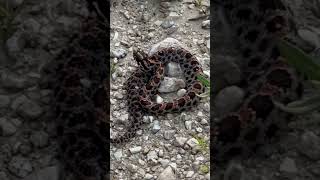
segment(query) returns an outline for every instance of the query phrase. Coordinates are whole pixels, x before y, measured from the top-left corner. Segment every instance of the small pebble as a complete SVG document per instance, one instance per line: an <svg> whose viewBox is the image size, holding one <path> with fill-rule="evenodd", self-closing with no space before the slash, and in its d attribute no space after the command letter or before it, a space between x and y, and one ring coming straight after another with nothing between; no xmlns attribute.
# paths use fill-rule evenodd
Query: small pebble
<svg viewBox="0 0 320 180"><path fill-rule="evenodd" d="M202 22L202 28L207 29L211 28L210 27L210 20L206 20Z"/></svg>
<svg viewBox="0 0 320 180"><path fill-rule="evenodd" d="M157 95L156 96L156 103L159 104L163 103L164 100L161 96Z"/></svg>
<svg viewBox="0 0 320 180"><path fill-rule="evenodd" d="M160 124L158 120L155 120L153 123L152 131L154 134L158 132L161 128Z"/></svg>
<svg viewBox="0 0 320 180"><path fill-rule="evenodd" d="M184 145L187 140L187 138L183 137L176 137L176 141L179 146L182 147Z"/></svg>
<svg viewBox="0 0 320 180"><path fill-rule="evenodd" d="M194 122L190 121L185 121L185 126L187 130L191 130L192 128L192 123Z"/></svg>
<svg viewBox="0 0 320 180"><path fill-rule="evenodd" d="M184 96L186 94L187 90L185 89L181 89L177 92L177 96L180 97Z"/></svg>
<svg viewBox="0 0 320 180"><path fill-rule="evenodd" d="M141 146L135 146L137 147L130 148L129 151L133 154L135 154L141 152L142 148Z"/></svg>

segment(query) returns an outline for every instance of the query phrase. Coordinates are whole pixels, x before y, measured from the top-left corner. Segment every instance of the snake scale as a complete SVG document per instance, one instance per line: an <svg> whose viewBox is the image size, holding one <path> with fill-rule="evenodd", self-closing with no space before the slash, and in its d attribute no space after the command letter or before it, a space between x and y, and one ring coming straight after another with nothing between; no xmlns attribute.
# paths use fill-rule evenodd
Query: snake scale
<svg viewBox="0 0 320 180"><path fill-rule="evenodd" d="M276 43L279 38L283 38L290 31L289 15L284 5L281 1L272 0L268 1L262 0L227 0L218 2L223 9L234 34L237 43L238 43L241 56L241 60L240 67L242 68L245 79L240 86L244 89L246 94L244 102L240 106L237 111L227 114L217 122L214 122L211 128L212 138L211 149L213 150L214 160L219 162L227 160L236 155L246 156L252 154L260 145L268 142L282 126L288 117L281 117L279 112L272 101L276 100L285 103L291 102L301 95L301 84L299 83L297 73L286 64L285 60L281 55Z"/></svg>

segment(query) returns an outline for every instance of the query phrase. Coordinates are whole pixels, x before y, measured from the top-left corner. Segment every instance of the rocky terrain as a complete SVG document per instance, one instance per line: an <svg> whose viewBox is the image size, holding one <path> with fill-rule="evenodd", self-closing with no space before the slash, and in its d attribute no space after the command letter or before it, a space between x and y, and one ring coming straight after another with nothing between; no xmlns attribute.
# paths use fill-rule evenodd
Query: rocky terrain
<svg viewBox="0 0 320 180"><path fill-rule="evenodd" d="M1 4L9 2L10 15L0 16L0 143L0 180L58 180L62 170L56 154L57 148L54 119L50 107L51 90L40 86L45 77L41 76L41 71L46 64L56 57L74 31L79 28L82 18L88 16L88 11L82 0L0 0ZM190 111L178 114L168 114L164 116L148 116L143 120L147 123L134 139L122 146L111 146L111 179L210 179L236 179L250 180L257 179L276 179L313 180L320 176L320 143L319 112L295 117L289 125L289 131L281 134L273 143L262 146L256 155L245 160L234 159L229 163L222 166L210 165L209 146L210 103L208 98ZM210 74L210 58L214 61L215 66L211 68L214 73L215 82L214 91L214 113L210 115L212 120L230 111L239 104L243 97L242 89L235 86L241 79L241 70L234 62L237 56L226 34L213 29L215 54L209 56L210 44L210 22L207 18L209 4L209 0L193 1L195 0L147 1L122 0L111 2L111 62L113 67L111 78L111 114L112 136L122 129L127 119L125 92L122 88L124 81L137 66L132 57L133 47L140 47L147 52L151 50L153 45L165 40L166 43L178 43L194 54L202 64L206 74ZM291 35L301 49L316 57L320 58L320 29L319 0L285 0L292 10L297 32ZM180 87L172 82L180 82L176 65L170 65L167 70L170 76L164 85L175 90L170 93L162 93L160 100L178 96ZM214 12L211 24L219 23L218 15ZM9 24L5 19L13 19ZM229 48L219 48L226 44Z"/></svg>
<svg viewBox="0 0 320 180"><path fill-rule="evenodd" d="M206 74L210 75L210 60L209 51L210 47L209 30L210 22L206 17L193 21L187 20L204 15L200 13L209 6L209 1L203 1L201 6L196 4L191 1L172 1L168 2L148 1L141 1L138 3L134 1L124 1L115 3L111 9L111 50L112 62L115 68L112 74L111 87L111 112L112 129L111 136L122 130L123 126L128 118L127 110L125 106L126 101L125 96L125 92L122 88L124 82L137 66L132 57L132 51L134 47L139 47L145 51L151 53L155 51L155 44L165 47L172 45L180 45L195 55L202 65ZM198 106L187 112L172 114L168 114L164 116L147 116L144 120L146 124L143 129L139 131L137 136L128 143L120 146L111 146L111 179L157 179L161 180L182 179L209 179L210 158L209 153L209 120L210 110L209 97ZM170 64L166 69L168 77L162 82L159 90L161 93L160 101L167 98L177 97L183 91L181 85L179 77L179 68L174 64Z"/></svg>

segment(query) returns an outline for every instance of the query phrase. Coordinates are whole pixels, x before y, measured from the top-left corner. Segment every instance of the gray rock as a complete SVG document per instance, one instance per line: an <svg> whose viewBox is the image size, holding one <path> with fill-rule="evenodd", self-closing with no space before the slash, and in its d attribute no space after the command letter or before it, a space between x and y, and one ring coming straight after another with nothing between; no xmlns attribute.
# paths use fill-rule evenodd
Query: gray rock
<svg viewBox="0 0 320 180"><path fill-rule="evenodd" d="M201 127L197 127L196 130L196 132L201 133L203 132L203 129Z"/></svg>
<svg viewBox="0 0 320 180"><path fill-rule="evenodd" d="M167 130L165 131L164 131L163 135L166 140L171 140L175 132L175 130Z"/></svg>
<svg viewBox="0 0 320 180"><path fill-rule="evenodd" d="M19 152L23 155L27 155L32 152L33 148L32 149L32 144L29 142L25 142L19 145Z"/></svg>
<svg viewBox="0 0 320 180"><path fill-rule="evenodd" d="M18 114L25 118L31 119L35 119L39 117L43 112L43 109L35 102L23 96L20 96L19 99L15 100L15 102L16 110Z"/></svg>
<svg viewBox="0 0 320 180"><path fill-rule="evenodd" d="M166 167L170 162L170 160L166 159L159 159L159 161L162 166L162 167Z"/></svg>
<svg viewBox="0 0 320 180"><path fill-rule="evenodd" d="M176 25L175 25L171 26L171 27L167 29L166 34L168 35L172 34L178 30L178 26Z"/></svg>
<svg viewBox="0 0 320 180"><path fill-rule="evenodd" d="M39 131L35 132L31 135L30 140L31 142L35 147L42 148L48 145L49 137L49 136L46 132L42 131Z"/></svg>
<svg viewBox="0 0 320 180"><path fill-rule="evenodd" d="M294 160L290 158L285 158L280 165L280 171L286 173L290 173L294 174L297 173L298 169L297 168Z"/></svg>
<svg viewBox="0 0 320 180"><path fill-rule="evenodd" d="M24 25L27 30L28 31L35 32L33 33L38 33L41 27L40 23L34 19L32 18L28 18L30 19L25 20L23 24L24 24Z"/></svg>
<svg viewBox="0 0 320 180"><path fill-rule="evenodd" d="M219 92L214 101L214 105L217 115L221 116L236 109L242 102L245 94L244 95L244 91L240 88L236 86L231 86L225 88Z"/></svg>
<svg viewBox="0 0 320 180"><path fill-rule="evenodd" d="M10 172L17 176L21 178L23 178L30 174L32 172L33 168L31 162L27 159L23 157L18 156L14 156L9 163L8 168Z"/></svg>
<svg viewBox="0 0 320 180"><path fill-rule="evenodd" d="M26 43L26 38L23 33L19 32L21 31L16 31L6 42L6 46L8 51L11 56L12 56L16 53L21 52L24 47L25 47Z"/></svg>
<svg viewBox="0 0 320 180"><path fill-rule="evenodd" d="M298 149L300 153L308 157L313 160L319 160L320 158L320 138L314 133L310 131L307 131L302 135L300 143L298 145Z"/></svg>
<svg viewBox="0 0 320 180"><path fill-rule="evenodd" d="M161 96L157 95L156 96L156 103L158 104L162 104L160 103L164 102L164 100Z"/></svg>
<svg viewBox="0 0 320 180"><path fill-rule="evenodd" d="M129 151L133 154L135 154L141 152L142 148L141 146L135 146L137 147L130 148Z"/></svg>
<svg viewBox="0 0 320 180"><path fill-rule="evenodd" d="M320 35L318 34L317 34L311 30L307 29L299 29L298 31L298 35L305 41L311 45L315 48L320 48Z"/></svg>
<svg viewBox="0 0 320 180"><path fill-rule="evenodd" d="M120 160L122 157L123 156L122 151L120 148L119 150L117 150L114 154L114 156L116 160ZM132 153L132 152L131 151L131 153Z"/></svg>
<svg viewBox="0 0 320 180"><path fill-rule="evenodd" d="M192 129L192 125L193 121L185 121L185 126L187 130L191 130Z"/></svg>
<svg viewBox="0 0 320 180"><path fill-rule="evenodd" d="M126 50L124 49L118 48L120 49L117 49L110 52L112 52L111 57L115 57L119 59L120 59L124 58L127 54Z"/></svg>
<svg viewBox="0 0 320 180"><path fill-rule="evenodd" d="M202 28L207 29L211 28L210 27L210 20L206 20L202 22Z"/></svg>
<svg viewBox="0 0 320 180"><path fill-rule="evenodd" d="M206 43L207 48L210 49L210 40L207 40Z"/></svg>
<svg viewBox="0 0 320 180"><path fill-rule="evenodd" d="M160 157L163 157L164 153L163 149L160 149L158 153L159 158Z"/></svg>
<svg viewBox="0 0 320 180"><path fill-rule="evenodd" d="M122 114L119 118L120 121L122 122L126 122L129 118L128 119L129 115L127 113L126 114Z"/></svg>
<svg viewBox="0 0 320 180"><path fill-rule="evenodd" d="M92 83L89 79L85 78L81 78L80 81L80 82L83 86L88 88L91 87L91 83Z"/></svg>
<svg viewBox="0 0 320 180"><path fill-rule="evenodd" d="M9 4L9 6L12 6L10 7L15 8L19 6L23 3L24 0L11 0L6 2L10 3Z"/></svg>
<svg viewBox="0 0 320 180"><path fill-rule="evenodd" d="M161 128L160 124L158 120L155 120L153 123L152 131L154 134L158 132Z"/></svg>
<svg viewBox="0 0 320 180"><path fill-rule="evenodd" d="M207 173L205 176L206 180L210 180L210 173Z"/></svg>
<svg viewBox="0 0 320 180"><path fill-rule="evenodd" d="M154 150L150 151L149 151L147 155L147 159L148 161L153 160L157 160L158 159L158 155L157 155L156 151L152 151Z"/></svg>
<svg viewBox="0 0 320 180"><path fill-rule="evenodd" d="M209 122L205 119L201 119L200 124L203 125L207 125L208 123Z"/></svg>
<svg viewBox="0 0 320 180"><path fill-rule="evenodd" d="M160 26L162 26L160 25L164 22L162 21L158 20L154 22L155 25Z"/></svg>
<svg viewBox="0 0 320 180"><path fill-rule="evenodd" d="M165 29L167 29L173 26L174 24L175 26L175 22L171 20L166 20L162 22L161 27Z"/></svg>
<svg viewBox="0 0 320 180"><path fill-rule="evenodd" d="M199 144L198 140L194 139L196 138L192 138L190 139L185 143L187 144L192 148L198 147L196 146Z"/></svg>
<svg viewBox="0 0 320 180"><path fill-rule="evenodd" d="M229 85L233 85L238 83L240 82L242 78L242 74L240 68L233 62L236 60L229 56L224 56L220 55L220 56L215 57L215 65L212 69L213 73L213 75L215 78L215 82L216 86L214 86L214 91L218 91Z"/></svg>
<svg viewBox="0 0 320 180"><path fill-rule="evenodd" d="M148 173L146 174L145 175L145 179L147 179L148 180L153 179L153 175L152 175Z"/></svg>
<svg viewBox="0 0 320 180"><path fill-rule="evenodd" d="M177 143L180 147L182 147L188 139L184 137L176 137L176 139L175 139Z"/></svg>
<svg viewBox="0 0 320 180"><path fill-rule="evenodd" d="M175 180L177 179L175 174L172 168L170 167L172 166L167 166L167 168L162 171L158 177L158 179L156 180Z"/></svg>
<svg viewBox="0 0 320 180"><path fill-rule="evenodd" d="M17 110L18 107L24 102L28 100L28 99L25 95L21 95L17 97L13 100L13 101L10 107L12 108L10 109Z"/></svg>
<svg viewBox="0 0 320 180"><path fill-rule="evenodd" d="M10 136L16 133L17 129L15 125L9 120L5 118L0 118L0 135L5 136Z"/></svg>
<svg viewBox="0 0 320 180"><path fill-rule="evenodd" d="M1 73L1 84L4 88L13 89L24 89L28 87L29 87L35 83L31 82L32 81L27 79L27 78L19 76L13 73L8 71L5 71Z"/></svg>
<svg viewBox="0 0 320 180"><path fill-rule="evenodd" d="M13 150L9 144L2 144L4 145L0 145L0 158L2 162L4 162L8 163L11 159L13 152ZM0 164L1 166L1 162Z"/></svg>
<svg viewBox="0 0 320 180"><path fill-rule="evenodd" d="M169 15L169 17L175 18L179 17L179 14L176 12L170 12Z"/></svg>
<svg viewBox="0 0 320 180"><path fill-rule="evenodd" d="M178 77L182 75L183 75L183 73L179 64L174 62L171 62L167 64L165 70L166 75L170 77Z"/></svg>
<svg viewBox="0 0 320 180"><path fill-rule="evenodd" d="M0 109L3 108L9 107L8 106L10 103L10 97L6 95L0 95Z"/></svg>
<svg viewBox="0 0 320 180"><path fill-rule="evenodd" d="M181 79L174 78L168 77L164 77L163 81L162 81L158 90L160 91L158 92L164 93L175 92L180 89L185 87L185 82Z"/></svg>
<svg viewBox="0 0 320 180"><path fill-rule="evenodd" d="M59 173L60 175L59 167L57 166L50 166L39 170L31 174L27 177L26 176L26 180L59 180Z"/></svg>
<svg viewBox="0 0 320 180"><path fill-rule="evenodd" d="M74 28L79 27L80 23L78 19L73 17L69 17L62 15L63 16L59 16L59 18L55 21L61 24L62 26L63 24L64 30L69 31L70 31L71 28Z"/></svg>
<svg viewBox="0 0 320 180"><path fill-rule="evenodd" d="M186 178L192 178L193 174L194 176L194 171L187 171L186 176Z"/></svg>
<svg viewBox="0 0 320 180"><path fill-rule="evenodd" d="M179 91L178 89L177 96L180 97L181 97L185 95L187 91L186 89L180 89Z"/></svg>

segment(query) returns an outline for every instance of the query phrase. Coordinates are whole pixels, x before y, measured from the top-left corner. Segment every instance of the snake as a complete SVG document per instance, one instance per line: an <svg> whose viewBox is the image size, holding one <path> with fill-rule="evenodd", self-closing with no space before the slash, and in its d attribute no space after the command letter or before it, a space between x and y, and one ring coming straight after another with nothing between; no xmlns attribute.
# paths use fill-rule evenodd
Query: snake
<svg viewBox="0 0 320 180"><path fill-rule="evenodd" d="M149 56L140 49L135 49L133 53L134 60L137 62L138 66L125 83L125 89L127 92L127 106L129 115L128 118L129 124L124 134L114 138L111 138L111 142L115 144L121 144L128 141L133 138L143 123L143 116L148 114L161 115L168 113L177 113L188 110L198 104L201 98L197 95L204 92L205 88L201 81L200 82L197 75L203 75L203 71L201 65L195 56L185 49L181 47L167 47L161 49ZM174 62L179 64L184 75L186 84L186 92L182 97L176 98L168 102L164 102L158 103L152 100L155 95L159 94L158 89L164 77L165 67L169 62Z"/></svg>
<svg viewBox="0 0 320 180"><path fill-rule="evenodd" d="M238 85L245 90L245 96L244 100L238 109L225 115L217 121L214 121L211 128L212 139L211 148L213 152L215 162L224 162L229 160L233 157L239 155L246 157L253 154L260 146L270 141L289 119L289 115L281 113L275 106L274 101L279 101L285 104L293 101L301 96L302 85L299 81L297 72L286 63L286 59L280 54L280 50L277 45L278 39L284 39L286 35L290 32L290 16L285 6L281 1L247 0L226 0L216 2L219 7L223 9L226 18L232 30L233 36L238 46L241 61L239 65L243 71L244 80Z"/></svg>

